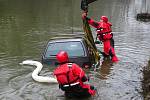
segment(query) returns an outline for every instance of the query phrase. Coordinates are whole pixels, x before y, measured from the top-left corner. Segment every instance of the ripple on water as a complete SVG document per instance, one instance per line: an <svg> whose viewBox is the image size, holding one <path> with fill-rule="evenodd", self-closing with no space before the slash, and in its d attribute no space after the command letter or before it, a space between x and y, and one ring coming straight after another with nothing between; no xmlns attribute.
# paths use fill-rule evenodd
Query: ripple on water
<svg viewBox="0 0 150 100"><path fill-rule="evenodd" d="M141 89L141 79L142 77L141 66L135 64L130 62L126 63L127 62L119 62L119 64L116 64L111 67L113 67L108 78L109 79L103 80L102 81L98 83L101 84L99 88L98 89L100 96L101 97L106 99L103 100L130 100L134 98L135 99L142 100L142 96L139 94L142 90Z"/></svg>
<svg viewBox="0 0 150 100"><path fill-rule="evenodd" d="M2 87L6 90L2 90L0 98L3 100L7 99L8 100L15 100L15 97L18 100L34 100L32 99L41 100L55 100L58 95L58 98L59 98L59 94L61 94L63 94L62 91L60 91L57 84L46 84L38 83L33 80L31 76L32 70L33 72L33 67L29 66L21 66L20 65L21 69L11 69L3 68L1 71L6 74L5 75L0 77L1 78L3 78L5 77L5 80L9 82L4 82L4 84L1 82L3 84L0 84L5 86L6 87ZM44 71L40 72L47 76L48 75L52 75L52 73L43 69ZM57 95L56 90L59 93ZM8 83L7 86L5 83Z"/></svg>

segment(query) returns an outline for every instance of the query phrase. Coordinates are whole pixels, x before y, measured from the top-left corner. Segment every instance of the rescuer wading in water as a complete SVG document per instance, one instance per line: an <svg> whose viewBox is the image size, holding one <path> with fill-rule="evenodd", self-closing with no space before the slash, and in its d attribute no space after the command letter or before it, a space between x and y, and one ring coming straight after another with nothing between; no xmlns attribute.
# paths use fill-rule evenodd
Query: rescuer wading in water
<svg viewBox="0 0 150 100"><path fill-rule="evenodd" d="M98 38L101 42L102 40L103 46L103 50L104 52L102 53L104 57L104 58L110 56L112 61L113 62L117 62L119 61L115 53L114 47L114 43L113 34L111 33L112 31L111 27L112 25L109 21L108 23L108 19L107 16L102 16L101 15L100 20L101 21L97 22L92 19L88 17L87 18L87 13L85 10L82 14L82 18L83 20L86 19L90 25L94 27L95 29L96 27L97 35Z"/></svg>
<svg viewBox="0 0 150 100"><path fill-rule="evenodd" d="M63 91L65 92L65 96L70 97L85 97L94 96L96 92L95 88L93 88L95 87L88 84L83 83L85 82L89 79L85 76L85 73L80 66L74 63L69 63L69 60L67 52L63 51L61 51L57 53L56 58L57 59L59 63L58 67L54 70L54 74L56 77L59 84L59 88Z"/></svg>

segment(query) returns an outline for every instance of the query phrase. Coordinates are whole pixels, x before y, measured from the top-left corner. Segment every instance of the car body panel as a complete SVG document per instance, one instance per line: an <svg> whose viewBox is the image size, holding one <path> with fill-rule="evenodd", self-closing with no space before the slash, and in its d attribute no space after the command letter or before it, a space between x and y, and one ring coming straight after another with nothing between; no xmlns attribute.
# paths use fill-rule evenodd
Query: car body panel
<svg viewBox="0 0 150 100"><path fill-rule="evenodd" d="M92 53L92 47L89 45L88 44L86 39L82 38L73 38L71 39L61 39L51 40L48 42L46 47L42 56L42 63L47 64L53 66L57 66L58 63L56 59L56 55L58 51L63 50L67 51L69 56L69 61L72 62L76 63L82 67L86 66L84 65L92 66L93 63L95 63L94 56Z"/></svg>

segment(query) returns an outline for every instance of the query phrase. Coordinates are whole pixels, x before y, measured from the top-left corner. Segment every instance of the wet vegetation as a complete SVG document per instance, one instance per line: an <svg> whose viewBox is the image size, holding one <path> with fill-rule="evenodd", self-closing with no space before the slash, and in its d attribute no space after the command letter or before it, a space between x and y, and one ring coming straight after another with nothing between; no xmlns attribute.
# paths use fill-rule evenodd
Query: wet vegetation
<svg viewBox="0 0 150 100"><path fill-rule="evenodd" d="M150 61L149 59L148 65L144 68L143 75L143 80L142 84L143 92L144 100L150 100Z"/></svg>
<svg viewBox="0 0 150 100"><path fill-rule="evenodd" d="M141 13L137 14L137 20L146 22L150 21L150 13Z"/></svg>

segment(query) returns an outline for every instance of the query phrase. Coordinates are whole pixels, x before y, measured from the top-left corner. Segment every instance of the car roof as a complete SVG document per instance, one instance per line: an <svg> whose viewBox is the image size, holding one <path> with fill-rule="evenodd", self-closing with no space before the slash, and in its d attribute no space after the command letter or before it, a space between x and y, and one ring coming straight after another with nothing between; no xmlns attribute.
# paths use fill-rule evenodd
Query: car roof
<svg viewBox="0 0 150 100"><path fill-rule="evenodd" d="M54 38L56 39L52 39L47 43L60 42L64 42L77 41L83 41L85 39L81 38L56 38L58 39Z"/></svg>

